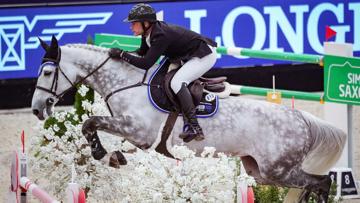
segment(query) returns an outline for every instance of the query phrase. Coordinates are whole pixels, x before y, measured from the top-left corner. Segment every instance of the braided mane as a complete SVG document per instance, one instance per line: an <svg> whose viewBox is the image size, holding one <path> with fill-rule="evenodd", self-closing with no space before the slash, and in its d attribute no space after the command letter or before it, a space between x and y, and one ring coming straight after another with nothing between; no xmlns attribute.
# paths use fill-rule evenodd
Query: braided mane
<svg viewBox="0 0 360 203"><path fill-rule="evenodd" d="M98 52L104 52L104 53L108 51L108 48L106 48L94 45L88 44L66 44L65 46L69 48L79 48L88 50Z"/></svg>

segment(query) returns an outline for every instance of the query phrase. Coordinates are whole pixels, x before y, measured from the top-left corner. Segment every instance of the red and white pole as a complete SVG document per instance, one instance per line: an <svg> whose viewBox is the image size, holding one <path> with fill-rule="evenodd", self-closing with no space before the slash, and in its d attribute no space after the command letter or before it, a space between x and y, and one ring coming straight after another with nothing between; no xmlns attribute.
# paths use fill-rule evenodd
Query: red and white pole
<svg viewBox="0 0 360 203"><path fill-rule="evenodd" d="M47 203L55 203L59 202L57 201L46 192L38 186L30 181L27 177L21 177L20 180L20 186L27 191L28 191L34 196L42 202Z"/></svg>

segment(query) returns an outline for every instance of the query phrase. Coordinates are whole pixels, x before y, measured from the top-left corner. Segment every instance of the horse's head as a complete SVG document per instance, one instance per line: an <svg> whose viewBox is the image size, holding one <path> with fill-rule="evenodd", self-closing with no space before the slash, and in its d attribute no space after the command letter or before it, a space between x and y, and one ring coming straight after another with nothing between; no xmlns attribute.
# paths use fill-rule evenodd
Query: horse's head
<svg viewBox="0 0 360 203"><path fill-rule="evenodd" d="M39 70L37 83L35 91L33 95L32 102L32 108L33 114L37 116L41 120L45 119L46 116L50 116L52 114L52 110L54 106L63 95L66 91L72 87L76 78L76 74L70 71L66 71L66 73L61 65L65 66L69 65L64 62L60 64L61 56L61 50L58 44L57 40L53 35L50 46L43 41L39 38L41 45L45 51L45 54L42 60Z"/></svg>

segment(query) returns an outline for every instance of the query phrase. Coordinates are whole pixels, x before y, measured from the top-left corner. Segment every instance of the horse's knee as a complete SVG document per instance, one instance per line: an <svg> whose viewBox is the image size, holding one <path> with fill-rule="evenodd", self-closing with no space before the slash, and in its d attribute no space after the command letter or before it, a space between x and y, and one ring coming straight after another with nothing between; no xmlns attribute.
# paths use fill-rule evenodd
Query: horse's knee
<svg viewBox="0 0 360 203"><path fill-rule="evenodd" d="M96 130L96 125L98 118L95 116L93 116L91 117L84 122L82 126L82 131L83 135L85 135L91 133Z"/></svg>

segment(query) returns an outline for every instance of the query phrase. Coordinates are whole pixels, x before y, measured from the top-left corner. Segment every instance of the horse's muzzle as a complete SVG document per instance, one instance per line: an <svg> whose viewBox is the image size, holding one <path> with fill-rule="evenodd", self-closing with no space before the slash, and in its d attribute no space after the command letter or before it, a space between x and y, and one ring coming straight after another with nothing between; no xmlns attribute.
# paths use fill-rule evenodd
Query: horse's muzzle
<svg viewBox="0 0 360 203"><path fill-rule="evenodd" d="M37 109L33 109L32 111L35 116L38 116L39 112L39 110Z"/></svg>
<svg viewBox="0 0 360 203"><path fill-rule="evenodd" d="M43 113L38 109L32 109L32 113L40 120L44 120L45 118Z"/></svg>

